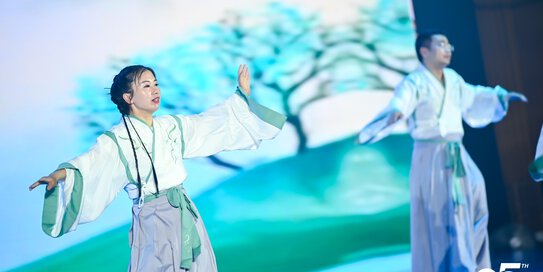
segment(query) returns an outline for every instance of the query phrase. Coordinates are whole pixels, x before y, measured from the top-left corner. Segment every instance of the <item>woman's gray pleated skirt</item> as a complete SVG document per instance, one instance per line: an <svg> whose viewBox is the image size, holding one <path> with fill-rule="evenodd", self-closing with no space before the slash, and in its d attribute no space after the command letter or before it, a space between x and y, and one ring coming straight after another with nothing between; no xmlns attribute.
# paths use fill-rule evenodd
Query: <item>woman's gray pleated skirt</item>
<svg viewBox="0 0 543 272"><path fill-rule="evenodd" d="M162 196L158 198L143 204L141 208L136 204L132 207L133 217L132 227L130 231L130 238L131 254L129 272L150 272L155 271L168 272L172 271L209 272L213 272L217 271L215 256L208 235L201 217L197 219L193 217L201 242L201 252L193 262L192 267L188 270L180 268L181 258L181 218L179 209L171 206L166 196Z"/></svg>

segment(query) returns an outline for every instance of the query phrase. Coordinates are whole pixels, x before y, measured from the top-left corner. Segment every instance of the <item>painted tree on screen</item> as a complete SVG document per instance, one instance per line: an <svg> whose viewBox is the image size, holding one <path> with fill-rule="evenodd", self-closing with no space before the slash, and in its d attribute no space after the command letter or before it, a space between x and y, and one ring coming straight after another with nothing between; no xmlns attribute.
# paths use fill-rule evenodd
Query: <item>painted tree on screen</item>
<svg viewBox="0 0 543 272"><path fill-rule="evenodd" d="M332 25L326 24L318 13L306 12L300 8L273 2L260 10L243 10L227 12L221 21L187 34L187 38L173 44L159 52L137 56L129 60L114 60L113 72L130 63L140 63L154 68L163 92L161 109L162 113L180 113L189 114L201 112L233 93L237 78L237 66L244 62L251 68L252 98L280 111L287 116L287 122L295 131L298 144L297 153L307 150L307 137L300 114L307 106L316 101L338 93L356 90L391 89L412 69L416 59L413 48L414 34L405 0L378 1L377 6L360 8L356 20ZM116 112L107 95L96 96L91 89L98 89L87 80L81 93L85 104L79 110L86 125L97 134L108 128L117 121L118 117L112 118ZM211 160L216 164L234 169L242 167L213 156Z"/></svg>

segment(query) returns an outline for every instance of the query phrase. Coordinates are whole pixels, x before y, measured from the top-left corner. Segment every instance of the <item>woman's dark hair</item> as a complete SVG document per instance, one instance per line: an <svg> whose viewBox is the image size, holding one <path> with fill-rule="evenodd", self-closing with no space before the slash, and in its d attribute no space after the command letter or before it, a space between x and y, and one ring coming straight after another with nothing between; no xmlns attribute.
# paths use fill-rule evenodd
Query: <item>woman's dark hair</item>
<svg viewBox="0 0 543 272"><path fill-rule="evenodd" d="M155 72L151 68L140 65L133 65L123 68L114 78L110 90L111 101L115 104L122 115L128 115L130 112L130 105L123 99L123 94L133 92L132 83L136 82L141 76L145 71L150 71L156 78Z"/></svg>
<svg viewBox="0 0 543 272"><path fill-rule="evenodd" d="M422 64L423 60L422 55L421 56L420 50L422 47L429 48L432 40L433 35L442 35L446 36L444 32L439 29L428 29L420 32L417 36L415 44L417 57Z"/></svg>

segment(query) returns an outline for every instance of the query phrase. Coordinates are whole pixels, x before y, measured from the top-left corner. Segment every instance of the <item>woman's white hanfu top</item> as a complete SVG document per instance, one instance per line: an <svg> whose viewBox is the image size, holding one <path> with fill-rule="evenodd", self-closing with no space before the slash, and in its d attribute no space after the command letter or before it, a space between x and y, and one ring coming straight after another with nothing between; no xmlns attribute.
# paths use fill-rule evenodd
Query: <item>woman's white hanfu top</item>
<svg viewBox="0 0 543 272"><path fill-rule="evenodd" d="M249 99L239 89L236 93L220 104L211 108L203 113L189 116L177 115L167 115L154 117L152 126L133 116L129 117L136 130L127 122L136 149L143 196L156 193L150 160L137 135L138 133L152 158L158 179L159 190L164 190L181 184L188 177L182 159L209 156L225 150L254 149L258 147L261 141L274 138L279 132L285 121L284 116ZM75 230L78 225L95 220L112 201L121 190L125 189L130 199L139 199L137 175L133 150L123 121L98 137L96 144L87 152L59 166L67 171L66 179L50 191L46 191L42 222L42 227L45 233L53 237L58 237L68 232Z"/></svg>

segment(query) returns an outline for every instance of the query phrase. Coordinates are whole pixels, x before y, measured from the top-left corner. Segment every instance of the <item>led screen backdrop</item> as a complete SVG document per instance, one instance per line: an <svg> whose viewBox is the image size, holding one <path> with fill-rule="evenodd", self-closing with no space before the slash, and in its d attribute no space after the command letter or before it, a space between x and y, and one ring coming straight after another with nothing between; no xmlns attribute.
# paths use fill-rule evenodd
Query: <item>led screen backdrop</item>
<svg viewBox="0 0 543 272"><path fill-rule="evenodd" d="M354 136L389 100L394 86L417 65L413 43L415 37L408 0L313 1L126 1L2 1L1 36L2 81L1 160L3 176L0 270L13 269L20 271L92 271L107 264L102 270L124 271L129 263L128 231L131 221L130 202L123 191L99 219L57 239L50 238L41 231L41 216L44 187L28 193L28 185L91 146L98 135L119 121L121 117L107 95L113 76L124 66L136 63L154 68L163 94L159 114L181 113L188 114L198 113L223 100L235 91L237 66L245 62L251 70L253 99L289 117L284 129L275 140L263 143L259 150L227 152L208 158L185 161L189 174L185 186L202 214L215 249L220 271L358 271L385 266L391 272L409 268L409 192L408 175L412 142L401 128L389 138L371 146L355 146Z"/></svg>

